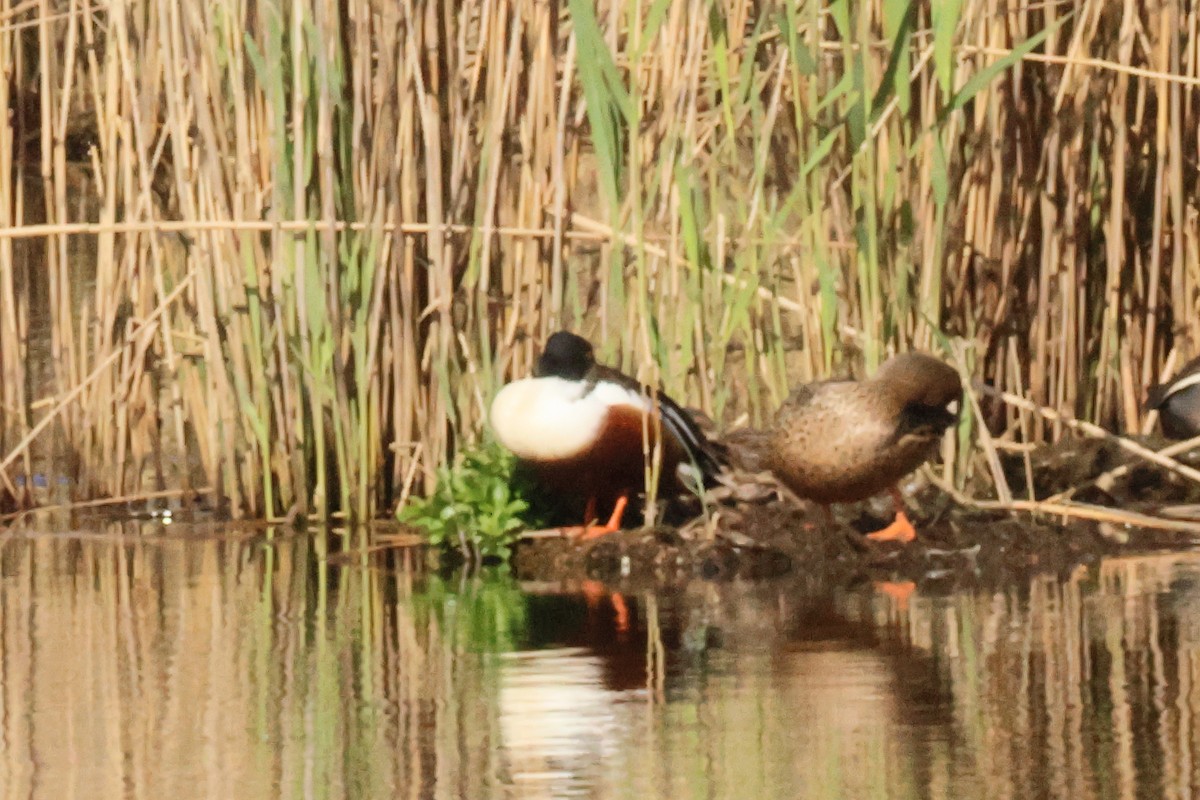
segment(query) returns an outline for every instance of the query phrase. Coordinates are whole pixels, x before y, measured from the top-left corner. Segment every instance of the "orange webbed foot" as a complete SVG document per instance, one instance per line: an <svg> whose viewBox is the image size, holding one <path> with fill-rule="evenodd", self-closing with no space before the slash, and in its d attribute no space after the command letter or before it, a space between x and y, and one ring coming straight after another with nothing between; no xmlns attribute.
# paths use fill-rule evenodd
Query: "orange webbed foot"
<svg viewBox="0 0 1200 800"><path fill-rule="evenodd" d="M913 541L916 537L915 529L903 511L898 511L895 520L885 528L867 535L866 538L875 541L894 541L905 543Z"/></svg>
<svg viewBox="0 0 1200 800"><path fill-rule="evenodd" d="M874 533L868 534L866 538L875 541L895 541L906 543L913 541L916 537L915 529L905 513L903 499L898 487L892 486L889 492L893 500L895 511L895 519L890 525Z"/></svg>
<svg viewBox="0 0 1200 800"><path fill-rule="evenodd" d="M627 495L621 495L617 500L609 520L604 526L595 526L587 525L583 526L584 530L575 537L581 542L600 537L620 530L623 515L628 503Z"/></svg>

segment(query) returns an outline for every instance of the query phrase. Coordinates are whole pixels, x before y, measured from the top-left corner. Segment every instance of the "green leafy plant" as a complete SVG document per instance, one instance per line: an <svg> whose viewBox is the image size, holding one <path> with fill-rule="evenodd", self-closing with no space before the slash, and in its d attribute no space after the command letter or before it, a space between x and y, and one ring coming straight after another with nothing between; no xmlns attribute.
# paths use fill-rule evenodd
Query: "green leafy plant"
<svg viewBox="0 0 1200 800"><path fill-rule="evenodd" d="M411 499L397 514L400 521L424 529L431 544L459 549L467 558L505 557L522 530L539 525L540 517L530 509L534 488L532 482L518 470L516 458L496 442L490 441L480 446L460 452L453 463L439 467L436 486L430 497Z"/></svg>

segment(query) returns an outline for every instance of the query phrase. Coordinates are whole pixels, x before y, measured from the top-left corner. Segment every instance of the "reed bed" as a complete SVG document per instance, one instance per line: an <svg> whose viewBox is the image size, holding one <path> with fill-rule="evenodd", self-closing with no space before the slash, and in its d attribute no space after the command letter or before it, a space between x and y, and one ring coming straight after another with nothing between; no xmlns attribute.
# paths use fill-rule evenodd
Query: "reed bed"
<svg viewBox="0 0 1200 800"><path fill-rule="evenodd" d="M915 347L958 353L968 372L1040 406L1114 430L1139 431L1143 388L1192 353L1200 321L1197 174L1200 17L1191 5L1077 0L1011 6L994 2L584 2L381 0L214 0L207 5L43 0L12 3L0 12L0 101L0 286L0 498L29 504L37 472L72 478L76 498L210 487L232 514L272 518L291 512L370 518L425 485L453 448L480 435L490 394L509 376L525 374L545 334L565 325L595 338L601 355L726 422L763 420L795 381L873 367L893 349ZM1061 422L1021 407L985 402L981 408L995 436L1039 442L1065 434ZM949 460L959 483L972 467L973 437L966 428Z"/></svg>

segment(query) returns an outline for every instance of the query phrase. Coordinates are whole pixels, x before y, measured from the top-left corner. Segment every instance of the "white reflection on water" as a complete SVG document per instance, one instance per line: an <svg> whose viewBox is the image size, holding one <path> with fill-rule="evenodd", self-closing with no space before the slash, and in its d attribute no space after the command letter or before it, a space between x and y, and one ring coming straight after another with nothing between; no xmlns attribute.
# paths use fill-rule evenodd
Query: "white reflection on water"
<svg viewBox="0 0 1200 800"><path fill-rule="evenodd" d="M602 779L602 764L617 752L621 716L618 704L626 694L605 689L601 660L582 648L559 648L504 655L499 680L500 725L509 781L526 797L558 797L587 792Z"/></svg>

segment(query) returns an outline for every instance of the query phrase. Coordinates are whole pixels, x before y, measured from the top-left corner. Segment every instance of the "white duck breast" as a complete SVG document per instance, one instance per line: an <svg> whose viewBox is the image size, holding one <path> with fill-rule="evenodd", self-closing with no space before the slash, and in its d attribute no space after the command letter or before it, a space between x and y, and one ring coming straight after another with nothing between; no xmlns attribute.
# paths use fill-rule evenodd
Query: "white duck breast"
<svg viewBox="0 0 1200 800"><path fill-rule="evenodd" d="M490 413L491 424L500 442L521 459L536 461L549 461L568 458L582 452L594 443L611 408L626 405L647 414L651 409L650 399L643 394L613 383L603 381L593 384L554 377L541 377L517 380L502 388L493 401Z"/></svg>

